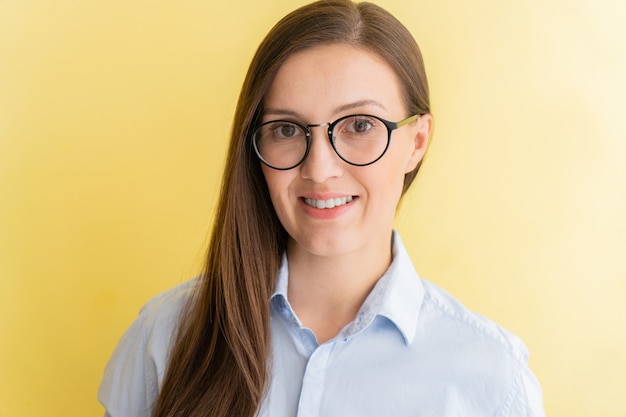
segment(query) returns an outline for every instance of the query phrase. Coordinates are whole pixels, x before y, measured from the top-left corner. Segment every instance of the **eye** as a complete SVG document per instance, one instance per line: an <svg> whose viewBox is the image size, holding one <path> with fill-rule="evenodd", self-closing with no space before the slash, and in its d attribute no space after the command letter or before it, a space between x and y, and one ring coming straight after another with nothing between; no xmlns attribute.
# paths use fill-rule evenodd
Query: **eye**
<svg viewBox="0 0 626 417"><path fill-rule="evenodd" d="M377 131L380 127L380 121L373 117L362 115L355 115L347 118L341 122L336 128L335 132L340 135L362 136L371 134Z"/></svg>
<svg viewBox="0 0 626 417"><path fill-rule="evenodd" d="M301 135L302 133L301 129L297 125L290 123L285 122L283 123L277 123L272 125L271 130L274 136L280 138L290 138Z"/></svg>
<svg viewBox="0 0 626 417"><path fill-rule="evenodd" d="M368 120L364 118L354 118L352 124L351 122L351 126L355 132L360 133L366 132L368 130L372 127L372 125L369 120Z"/></svg>

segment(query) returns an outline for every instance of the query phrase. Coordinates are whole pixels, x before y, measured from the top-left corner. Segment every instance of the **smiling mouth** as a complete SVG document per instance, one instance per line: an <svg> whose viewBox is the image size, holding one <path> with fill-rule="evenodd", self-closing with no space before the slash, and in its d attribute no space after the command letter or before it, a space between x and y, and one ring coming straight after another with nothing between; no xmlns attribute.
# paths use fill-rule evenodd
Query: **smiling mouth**
<svg viewBox="0 0 626 417"><path fill-rule="evenodd" d="M320 209L328 209L336 207L345 205L353 201L353 196L347 196L345 197L341 197L324 200L320 200L308 198L305 198L304 201L307 205Z"/></svg>

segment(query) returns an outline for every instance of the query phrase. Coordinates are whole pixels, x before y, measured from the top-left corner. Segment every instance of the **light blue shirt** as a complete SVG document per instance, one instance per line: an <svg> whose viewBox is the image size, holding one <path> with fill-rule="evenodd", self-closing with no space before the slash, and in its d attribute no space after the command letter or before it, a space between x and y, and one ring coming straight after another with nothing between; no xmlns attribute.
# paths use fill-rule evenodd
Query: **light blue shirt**
<svg viewBox="0 0 626 417"><path fill-rule="evenodd" d="M540 385L527 366L527 350L518 338L494 323L470 311L441 289L419 278L398 235L394 234L393 262L369 295L354 320L332 339L320 345L311 331L303 326L291 308L287 298L288 276L287 259L283 258L271 304L272 376L268 393L259 412L259 417L390 417L394 416L431 417L465 416L488 417L544 417ZM152 299L142 310L139 316L120 341L106 369L99 393L99 399L111 417L150 417L165 372L170 343L177 325L178 315L197 281L189 281Z"/></svg>

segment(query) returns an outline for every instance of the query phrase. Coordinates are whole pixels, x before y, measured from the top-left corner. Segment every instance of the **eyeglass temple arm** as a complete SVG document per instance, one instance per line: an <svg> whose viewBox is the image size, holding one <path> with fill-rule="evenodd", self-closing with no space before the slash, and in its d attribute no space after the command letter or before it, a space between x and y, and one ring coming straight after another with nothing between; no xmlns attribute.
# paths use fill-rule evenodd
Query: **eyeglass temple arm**
<svg viewBox="0 0 626 417"><path fill-rule="evenodd" d="M420 114L416 114L407 118L396 123L394 129L395 129L399 128L416 120L421 116Z"/></svg>

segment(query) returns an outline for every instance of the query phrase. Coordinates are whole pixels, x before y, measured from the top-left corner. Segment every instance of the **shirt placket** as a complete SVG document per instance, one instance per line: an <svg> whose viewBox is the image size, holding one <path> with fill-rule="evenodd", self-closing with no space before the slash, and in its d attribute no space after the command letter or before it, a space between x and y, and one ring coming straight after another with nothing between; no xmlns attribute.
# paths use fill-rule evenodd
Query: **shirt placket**
<svg viewBox="0 0 626 417"><path fill-rule="evenodd" d="M309 358L303 378L301 392L298 407L297 417L321 417L320 410L328 365L335 342L330 342L319 346L313 352Z"/></svg>

